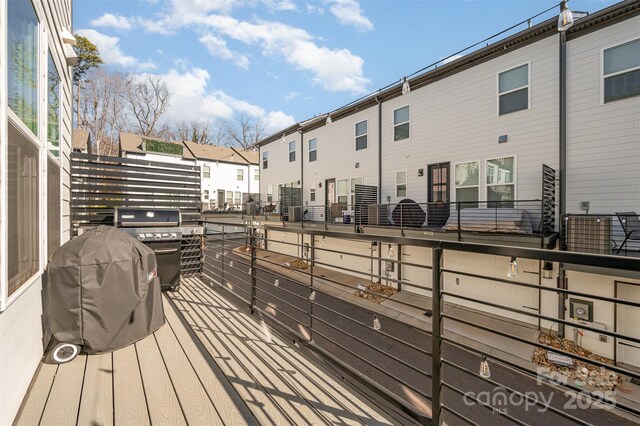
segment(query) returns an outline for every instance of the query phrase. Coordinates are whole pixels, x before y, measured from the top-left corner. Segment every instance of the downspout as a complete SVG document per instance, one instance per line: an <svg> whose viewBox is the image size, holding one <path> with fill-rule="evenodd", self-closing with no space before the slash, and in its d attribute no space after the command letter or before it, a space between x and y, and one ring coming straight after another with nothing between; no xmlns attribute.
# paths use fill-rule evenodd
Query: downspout
<svg viewBox="0 0 640 426"><path fill-rule="evenodd" d="M378 96L376 96L375 99L378 105L378 192L377 196L379 205L382 204L382 103ZM378 250L377 257L377 269L378 283L382 282L381 281L382 267L382 246L379 241L377 245ZM380 210L380 205L376 207Z"/></svg>
<svg viewBox="0 0 640 426"><path fill-rule="evenodd" d="M565 250L563 236L566 231L564 228L564 217L566 213L566 31L560 31L559 46L559 185L560 189L559 204L559 211L560 219L559 224L561 249ZM558 294L558 318L564 320L566 316L566 294L563 292ZM568 289L568 282L563 262L559 266L559 275L557 281L558 288L563 289ZM564 337L565 333L565 329L564 324L558 323L558 333L559 337ZM567 1L562 1L560 5L561 14L567 8Z"/></svg>
<svg viewBox="0 0 640 426"><path fill-rule="evenodd" d="M300 174L301 204L301 227L303 227L304 217L304 176L304 154L303 156L304 148L304 133L302 129L298 130L300 134Z"/></svg>

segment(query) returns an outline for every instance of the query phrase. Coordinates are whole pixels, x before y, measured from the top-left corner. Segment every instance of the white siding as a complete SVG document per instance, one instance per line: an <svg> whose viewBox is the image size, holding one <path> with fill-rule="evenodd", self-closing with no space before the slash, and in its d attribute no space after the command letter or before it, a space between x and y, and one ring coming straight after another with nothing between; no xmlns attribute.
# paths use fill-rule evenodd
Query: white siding
<svg viewBox="0 0 640 426"><path fill-rule="evenodd" d="M40 278L24 289L19 297L0 314L0 396L0 425L11 424L26 392L43 353L42 317L42 304L41 300L42 282ZM63 28L70 29L71 19L71 0L59 0L54 2L42 0L34 0L34 5L39 19L47 33L48 46L61 78L61 103L60 107L61 121L60 133L61 137L60 153L61 175L62 244L70 238L69 198L70 166L69 157L71 149L72 106L71 68L67 67L60 32ZM3 2L0 11L0 21L6 21L7 2ZM0 73L6 73L6 65L0 69ZM3 96L0 100L0 106L7 99ZM5 78L0 78L0 82L6 83ZM45 77L47 73L41 73L41 78ZM0 37L5 44L7 39ZM2 133L2 138L6 137L6 133ZM40 231L46 233L46 227ZM6 143L2 139L2 147ZM6 116L1 119L6 122Z"/></svg>
<svg viewBox="0 0 640 426"><path fill-rule="evenodd" d="M245 194L252 193L257 193L259 190L259 182L255 180L253 174L257 167L256 165L239 164L205 160L198 160L197 164L201 167L203 200L204 203L211 201L212 205L217 201L217 191L220 190L237 192L241 192L241 199L244 201ZM210 177L205 179L203 169L207 164L210 168ZM243 171L243 179L241 182L237 178L239 169ZM204 191L209 190L209 200L204 199Z"/></svg>
<svg viewBox="0 0 640 426"><path fill-rule="evenodd" d="M567 49L568 71L567 94L567 213L582 213L579 207L580 201L591 201L591 213L613 213L617 211L640 211L640 96L602 104L601 99L601 53L603 49L635 39L640 38L640 16L628 20L570 41Z"/></svg>
<svg viewBox="0 0 640 426"><path fill-rule="evenodd" d="M274 203L278 201L278 194L277 189L279 184L297 182L301 176L300 161L302 154L300 147L301 142L301 138L299 133L290 134L285 137L286 142L283 142L279 139L265 146L260 147L259 157L260 177L260 191L261 199L263 203L267 201L267 196L268 186L272 185L273 199ZM296 160L289 163L289 148L288 146L290 141L296 141ZM263 169L262 155L266 150L268 153L268 166L266 170ZM308 152L305 148L304 153Z"/></svg>

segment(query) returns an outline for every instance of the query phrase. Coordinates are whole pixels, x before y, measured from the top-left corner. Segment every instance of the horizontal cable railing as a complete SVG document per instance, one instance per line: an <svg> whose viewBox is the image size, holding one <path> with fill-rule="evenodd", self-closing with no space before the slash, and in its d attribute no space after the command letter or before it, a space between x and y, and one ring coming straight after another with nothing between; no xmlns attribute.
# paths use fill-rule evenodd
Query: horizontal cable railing
<svg viewBox="0 0 640 426"><path fill-rule="evenodd" d="M637 405L621 392L630 380L640 380L640 376L617 351L621 344L640 346L640 334L611 323L605 324L594 321L594 311L628 315L634 309L640 309L640 298L608 297L618 291L583 285L584 276L574 280L565 267L572 265L607 267L612 277L640 270L639 258L489 245L464 242L332 231L321 228L286 228L266 222L251 222L244 224L204 221L205 235L203 277L212 286L244 306L302 346L310 348L419 423L482 424L494 421L496 415L516 424L561 423L587 424L625 421L640 415Z"/></svg>

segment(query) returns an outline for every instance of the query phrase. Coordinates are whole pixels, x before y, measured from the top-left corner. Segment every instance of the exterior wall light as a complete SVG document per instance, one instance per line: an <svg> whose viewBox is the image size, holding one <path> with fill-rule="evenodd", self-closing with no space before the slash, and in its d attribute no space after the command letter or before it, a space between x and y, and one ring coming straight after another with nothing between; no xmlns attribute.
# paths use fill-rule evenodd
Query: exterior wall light
<svg viewBox="0 0 640 426"><path fill-rule="evenodd" d="M487 359L488 358L484 355L483 354L482 359L480 366L479 375L484 378L487 379L491 377L491 375L490 368Z"/></svg>
<svg viewBox="0 0 640 426"><path fill-rule="evenodd" d="M374 315L373 322L373 328L376 330L380 330L381 328L381 324L377 316L378 315Z"/></svg>
<svg viewBox="0 0 640 426"><path fill-rule="evenodd" d="M510 260L507 273L507 277L512 278L517 278L518 274L518 267L517 263L516 258L515 256L512 256Z"/></svg>
<svg viewBox="0 0 640 426"><path fill-rule="evenodd" d="M330 114L327 114L326 123L326 125L328 125L332 123L332 119Z"/></svg>
<svg viewBox="0 0 640 426"><path fill-rule="evenodd" d="M563 32L568 30L574 23L574 17L572 12L567 6L567 1L562 1L560 5L561 11L560 15L558 17L558 31Z"/></svg>
<svg viewBox="0 0 640 426"><path fill-rule="evenodd" d="M547 261L546 263L545 261L543 266L542 273L542 278L547 279L552 279L553 277L553 268L552 263Z"/></svg>
<svg viewBox="0 0 640 426"><path fill-rule="evenodd" d="M310 295L309 298L310 301L314 301L316 296L316 294L315 290L312 290Z"/></svg>
<svg viewBox="0 0 640 426"><path fill-rule="evenodd" d="M281 143L285 143L286 141L284 132L281 139Z"/></svg>
<svg viewBox="0 0 640 426"><path fill-rule="evenodd" d="M408 80L407 77L404 77L402 81L403 81L402 88L402 94L405 95L410 93L411 89L410 90L410 85Z"/></svg>

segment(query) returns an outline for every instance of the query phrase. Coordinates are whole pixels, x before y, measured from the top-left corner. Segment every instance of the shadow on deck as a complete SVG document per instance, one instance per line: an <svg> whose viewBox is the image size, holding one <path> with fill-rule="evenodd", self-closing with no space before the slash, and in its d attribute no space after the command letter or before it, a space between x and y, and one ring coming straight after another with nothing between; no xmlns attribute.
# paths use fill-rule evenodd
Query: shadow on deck
<svg viewBox="0 0 640 426"><path fill-rule="evenodd" d="M324 368L270 332L266 326L238 309L197 278L183 279L180 292L166 294L164 300L167 323L152 335L134 344L110 353L98 355L81 355L68 364L41 363L14 424L136 424L229 424L393 424L367 397L350 388Z"/></svg>

